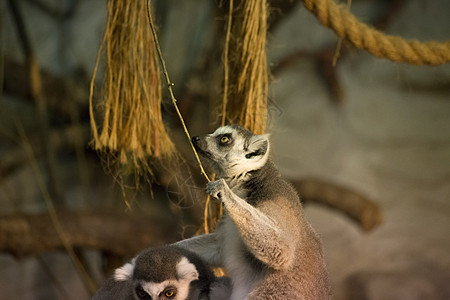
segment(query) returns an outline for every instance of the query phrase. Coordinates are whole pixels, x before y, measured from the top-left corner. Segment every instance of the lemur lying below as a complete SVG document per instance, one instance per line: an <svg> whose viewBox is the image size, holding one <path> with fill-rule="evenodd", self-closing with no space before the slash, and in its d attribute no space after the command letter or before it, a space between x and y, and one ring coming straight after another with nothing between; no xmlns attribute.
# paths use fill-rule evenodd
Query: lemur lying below
<svg viewBox="0 0 450 300"><path fill-rule="evenodd" d="M256 135L244 128L236 125L219 127L214 133L192 138L193 144L201 156L205 158L219 180L207 183L207 192L212 196L223 201L225 213L215 232L180 241L176 245L190 250L196 253L205 261L214 266L223 267L232 280L232 290L231 299L237 300L250 299L297 299L320 300L331 299L328 277L323 255L321 242L318 236L305 218L299 198L293 187L281 177L279 172L269 158L270 143L267 135Z"/></svg>
<svg viewBox="0 0 450 300"><path fill-rule="evenodd" d="M92 300L139 300L137 299L150 300L225 300L229 299L231 289L229 279L225 277L216 278L210 268L195 254L185 249L171 245L145 249L128 263L115 270L114 276L110 277L104 284L95 294Z"/></svg>

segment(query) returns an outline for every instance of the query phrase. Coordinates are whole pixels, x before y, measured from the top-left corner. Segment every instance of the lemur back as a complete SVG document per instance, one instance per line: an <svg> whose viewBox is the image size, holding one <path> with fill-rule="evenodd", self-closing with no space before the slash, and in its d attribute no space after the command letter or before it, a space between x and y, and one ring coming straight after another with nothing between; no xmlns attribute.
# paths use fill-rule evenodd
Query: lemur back
<svg viewBox="0 0 450 300"><path fill-rule="evenodd" d="M302 207L298 196L291 184L284 180L269 157L269 143L267 135L256 135L241 127L234 125L219 128L212 134L201 137L193 137L193 144L216 173L219 179L207 184L207 192L224 203L225 214L215 232L182 241L176 244L197 253L210 264L223 267L230 276L233 283L231 299L330 299L330 292L327 273L320 239L304 217Z"/></svg>

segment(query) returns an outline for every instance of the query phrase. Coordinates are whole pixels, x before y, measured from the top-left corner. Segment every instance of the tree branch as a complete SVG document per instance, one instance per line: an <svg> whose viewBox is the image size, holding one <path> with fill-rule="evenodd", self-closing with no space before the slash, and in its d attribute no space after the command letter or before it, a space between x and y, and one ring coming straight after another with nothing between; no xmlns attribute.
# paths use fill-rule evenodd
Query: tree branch
<svg viewBox="0 0 450 300"><path fill-rule="evenodd" d="M291 181L296 189L297 189L303 201L308 202L313 202L325 205L335 209L343 213L358 224L363 230L368 231L372 230L382 223L383 218L381 208L371 200L360 194L347 188L340 186L319 179L309 178L308 179L296 180Z"/></svg>
<svg viewBox="0 0 450 300"><path fill-rule="evenodd" d="M62 225L67 237L74 248L89 248L107 252L117 255L124 256L132 255L153 244L171 242L177 238L176 222L172 221L168 223L149 220L148 216L140 216L115 213L94 212L58 212L59 219L63 221ZM40 214L38 215L16 215L0 217L0 251L9 253L17 257L21 257L64 249L62 243L54 227L48 214Z"/></svg>

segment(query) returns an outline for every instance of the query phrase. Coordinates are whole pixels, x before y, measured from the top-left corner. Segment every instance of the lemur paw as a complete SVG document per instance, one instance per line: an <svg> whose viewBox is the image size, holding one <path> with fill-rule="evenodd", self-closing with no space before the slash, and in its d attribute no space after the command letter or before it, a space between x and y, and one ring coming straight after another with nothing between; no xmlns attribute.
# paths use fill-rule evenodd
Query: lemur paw
<svg viewBox="0 0 450 300"><path fill-rule="evenodd" d="M208 182L206 186L207 193L213 197L217 199L222 200L223 198L229 190L229 188L227 184L224 179L219 179L219 180Z"/></svg>

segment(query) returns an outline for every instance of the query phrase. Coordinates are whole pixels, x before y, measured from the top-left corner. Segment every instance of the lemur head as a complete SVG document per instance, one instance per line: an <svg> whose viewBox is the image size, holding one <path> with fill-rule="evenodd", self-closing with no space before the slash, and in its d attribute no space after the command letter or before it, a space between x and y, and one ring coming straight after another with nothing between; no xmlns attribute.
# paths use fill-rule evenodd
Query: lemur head
<svg viewBox="0 0 450 300"><path fill-rule="evenodd" d="M218 128L214 133L201 136L196 136L192 138L193 145L200 154L207 159L213 170L220 177L233 177L245 174L250 171L258 170L266 164L269 156L269 144L268 135L256 135L250 131L238 125L230 125Z"/></svg>
<svg viewBox="0 0 450 300"><path fill-rule="evenodd" d="M132 292L134 299L143 299L147 300L164 299L178 300L191 299L191 294L201 292L193 290L199 287L191 284L206 276L198 273L205 271L197 269L196 265L189 260L179 248L167 246L166 247L152 248L147 249L142 252L129 263L115 270L114 279L116 282L127 281L131 281L133 290ZM206 277L210 276L207 273Z"/></svg>

